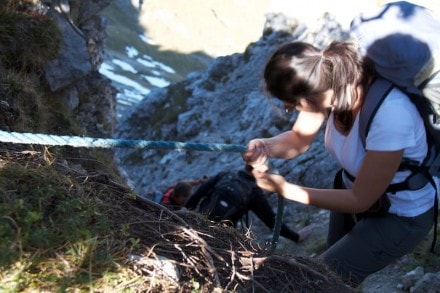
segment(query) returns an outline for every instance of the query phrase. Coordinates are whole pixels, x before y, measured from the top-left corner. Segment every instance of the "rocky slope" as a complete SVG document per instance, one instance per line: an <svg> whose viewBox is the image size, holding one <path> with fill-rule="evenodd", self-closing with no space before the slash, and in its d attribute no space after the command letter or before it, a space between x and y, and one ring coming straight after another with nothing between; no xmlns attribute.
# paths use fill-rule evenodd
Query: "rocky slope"
<svg viewBox="0 0 440 293"><path fill-rule="evenodd" d="M227 227L213 224L198 215L187 213L175 213L161 206L138 197L121 179L115 167L111 151L83 148L39 146L37 140L35 145L0 144L0 292L54 292L63 291L126 292L174 292L178 290L204 292L233 290L242 291L271 288L280 291L296 288L312 291L325 287L339 292L350 291L320 264L307 259L292 257L288 259L267 255L264 249L253 246L253 239ZM83 2L73 0L60 2L56 1L21 1L9 0L0 4L0 81L0 102L2 139L10 131L45 133L56 135L110 136L113 129L114 106L114 90L109 81L98 73L105 26L98 14L101 8L108 4L107 0ZM169 266L175 269L174 277L170 279ZM275 273L284 282L273 282Z"/></svg>
<svg viewBox="0 0 440 293"><path fill-rule="evenodd" d="M262 37L256 42L248 46L244 53L216 58L207 69L189 75L182 81L166 88L155 90L144 99L119 125L117 135L122 138L134 139L139 138L156 141L171 141L209 143L245 144L250 138L271 136L287 129L295 118L286 116L279 105L265 96L261 83L261 74L264 63L270 53L281 43L296 39L310 41L320 47L334 39L346 39L347 35L336 21L329 15L321 21L321 26L312 31L302 24L280 16L273 15L268 21ZM168 186L181 179L194 179L206 175L210 176L223 169L237 169L243 167L239 154L229 153L206 153L194 151L173 152L162 150L149 150L143 151L121 150L117 152L118 163L126 173L131 184L141 195L150 190L163 190ZM322 132L318 140L306 155L291 161L272 161L273 166L293 181L307 186L322 187L330 187L337 167L334 162L322 148ZM325 240L327 219L326 213L289 203L285 211L284 219L298 229L308 222L320 223L312 237L303 244L295 247L288 243L281 241L279 249L287 253L311 255L320 251ZM404 268L416 266L419 260L410 256L372 276L366 281L362 290L366 292L398 292L409 289L416 281L401 281L401 277L408 271ZM253 224L253 229L260 239L267 239L271 233L256 220ZM276 205L276 198L272 198L272 202Z"/></svg>
<svg viewBox="0 0 440 293"><path fill-rule="evenodd" d="M292 245L280 245L276 256L266 256L265 246L232 229L211 223L196 215L184 212L175 213L137 196L121 179L113 164L111 152L66 148L2 144L0 151L0 252L0 289L6 291L34 292L77 291L175 291L182 288L201 292L261 290L290 291L300 288L309 292L343 292L349 290L311 258L298 257L311 254L310 247L320 241L325 233L325 224L318 227L314 236L296 250L296 255L284 256L293 252ZM109 81L98 73L105 44L105 23L98 13L108 4L109 0L83 1L50 1L9 1L0 5L2 15L1 72L0 129L8 131L40 132L65 135L110 136L115 128L115 90ZM264 99L260 87L258 73L269 51L281 42L297 37L310 38L320 46L330 37L345 37L333 21L317 39L292 22L274 18L262 40L248 47L245 53L217 59L208 70L191 74L186 80L154 93L151 101L135 110L126 121L126 137L144 135L156 139L173 139L244 144L251 136L271 135L286 128L295 117L286 117L275 103ZM147 151L118 154L124 168L145 158L153 169L143 169L136 165L135 172L144 172L136 182L141 194L144 187L160 188L180 178L215 172L226 167L241 168L239 154L227 155ZM302 184L329 186L335 165L320 149L321 139L311 156L306 156L295 162L274 162L274 166ZM320 211L307 210L297 204L286 207L285 217L301 227L306 221L325 223L327 214ZM35 28L45 27L43 38L35 38ZM317 173L310 173L309 166L322 163ZM60 31L59 35L51 28L52 19ZM175 268L174 279L165 268ZM174 161L179 162L173 170L167 169ZM264 240L264 232L259 232L257 240ZM245 86L231 85L236 79ZM205 166L204 172L196 171L199 166ZM420 269L413 274L419 277ZM256 231L264 231L258 225Z"/></svg>
<svg viewBox="0 0 440 293"><path fill-rule="evenodd" d="M261 80L261 74L265 61L271 52L279 45L290 40L311 38L312 34L292 20L274 16L267 24L266 32L260 40L248 46L245 52L217 58L204 70L189 74L184 80L164 88L155 90L140 102L119 124L116 136L127 139L143 139L155 141L166 141L233 144L245 145L250 138L271 136L289 128L294 118L285 114L280 104L264 95ZM172 152L161 150L118 150L117 156L119 160L118 164L124 169L138 192L142 194L151 189L163 189L180 179L199 178L205 175L210 176L223 169L237 169L242 167L242 160L238 153L224 153L190 151L182 152ZM312 147L312 151L292 161L273 162L274 167L283 172L299 183L314 186L330 186L336 167L335 163L323 149L321 132L319 139ZM329 21L313 41L320 46L332 38L338 39L344 37L344 32L337 28L337 23Z"/></svg>

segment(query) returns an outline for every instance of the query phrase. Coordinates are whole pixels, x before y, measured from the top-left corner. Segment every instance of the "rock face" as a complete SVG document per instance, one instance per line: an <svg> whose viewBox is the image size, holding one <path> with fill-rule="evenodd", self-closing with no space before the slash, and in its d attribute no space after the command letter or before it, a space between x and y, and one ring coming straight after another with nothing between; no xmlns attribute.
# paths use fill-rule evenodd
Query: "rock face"
<svg viewBox="0 0 440 293"><path fill-rule="evenodd" d="M85 1L72 0L68 1L42 1L37 6L41 10L45 10L56 20L62 36L60 52L59 56L47 64L44 71L44 77L50 92L64 101L64 102L75 115L87 135L105 137L111 136L116 126L116 89L111 85L111 81L101 75L98 71L103 59L106 37L106 24L104 20L99 14L110 2L110 0L103 0Z"/></svg>
<svg viewBox="0 0 440 293"><path fill-rule="evenodd" d="M280 15L270 15L262 36L257 42L250 44L244 53L217 58L206 70L189 74L183 81L151 92L119 124L116 135L125 139L139 139L155 141L170 141L208 143L221 143L245 145L252 138L273 136L289 129L296 116L287 116L279 102L270 98L265 94L262 81L262 74L265 63L272 52L283 43L295 40L303 40L310 41L319 46L327 44L329 40L346 38L347 34L329 17L316 31L312 32L295 21L286 19ZM181 179L194 179L205 175L210 176L222 170L229 169L236 170L244 166L240 153L187 151L149 150L136 150L124 149L117 151L118 164L126 173L128 178L139 193L144 195L147 190L161 190ZM337 167L334 161L323 148L323 132L307 153L293 160L273 160L272 165L289 179L300 184L317 187L329 187L332 183Z"/></svg>

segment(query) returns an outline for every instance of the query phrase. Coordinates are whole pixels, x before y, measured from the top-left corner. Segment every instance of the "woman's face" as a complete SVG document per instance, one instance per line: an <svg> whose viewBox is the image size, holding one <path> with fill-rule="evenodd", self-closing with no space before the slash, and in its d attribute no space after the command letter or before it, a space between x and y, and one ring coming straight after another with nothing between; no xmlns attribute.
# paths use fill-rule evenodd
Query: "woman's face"
<svg viewBox="0 0 440 293"><path fill-rule="evenodd" d="M328 90L321 95L315 96L308 99L304 98L299 98L297 104L292 104L284 101L284 105L286 112L290 112L294 110L300 111L311 112L325 112L332 107L331 103L333 95L333 90ZM312 103L308 100L313 100L314 102Z"/></svg>

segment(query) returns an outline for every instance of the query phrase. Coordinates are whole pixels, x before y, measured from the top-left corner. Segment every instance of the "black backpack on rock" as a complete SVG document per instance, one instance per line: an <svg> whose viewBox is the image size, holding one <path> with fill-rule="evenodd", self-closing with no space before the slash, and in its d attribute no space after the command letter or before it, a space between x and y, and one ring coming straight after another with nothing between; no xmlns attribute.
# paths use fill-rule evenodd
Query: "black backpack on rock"
<svg viewBox="0 0 440 293"><path fill-rule="evenodd" d="M227 220L231 221L235 227L238 220L242 218L244 214L248 211L248 208L253 186L256 184L244 176L251 176L243 171L235 172L224 171L216 175L217 179L211 188L208 195L202 199L199 208L199 212L208 215L208 218L216 222Z"/></svg>

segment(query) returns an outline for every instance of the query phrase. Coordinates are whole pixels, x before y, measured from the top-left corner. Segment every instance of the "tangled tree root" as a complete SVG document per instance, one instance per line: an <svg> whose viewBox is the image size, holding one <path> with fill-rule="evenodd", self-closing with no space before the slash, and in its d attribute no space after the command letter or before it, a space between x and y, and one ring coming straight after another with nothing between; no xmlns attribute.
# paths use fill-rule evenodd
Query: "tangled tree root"
<svg viewBox="0 0 440 293"><path fill-rule="evenodd" d="M157 266L158 260L167 259L179 273L179 280L164 276L164 281L154 289L158 290L188 292L194 289L198 289L202 292L225 291L242 292L352 292L339 279L318 262L302 257L274 255L268 255L268 248L260 248L251 237L242 234L236 229L224 223L215 223L198 214L187 211L172 211L162 206L142 198L138 197L133 202L146 211L144 222L131 225L132 231L149 249L138 252L144 260L150 259L148 273L144 269L142 274L153 283L153 279L160 275L166 275L163 269ZM139 263L132 262L139 269Z"/></svg>

